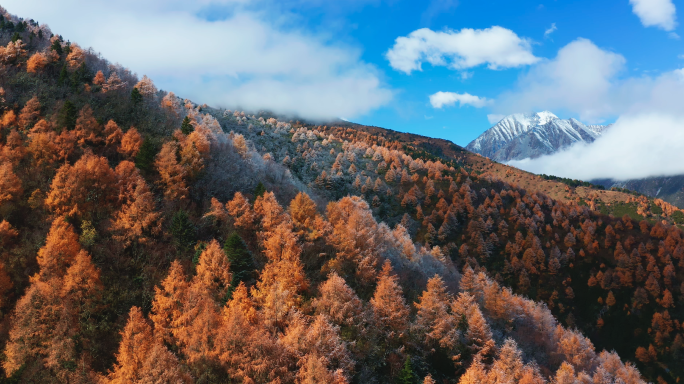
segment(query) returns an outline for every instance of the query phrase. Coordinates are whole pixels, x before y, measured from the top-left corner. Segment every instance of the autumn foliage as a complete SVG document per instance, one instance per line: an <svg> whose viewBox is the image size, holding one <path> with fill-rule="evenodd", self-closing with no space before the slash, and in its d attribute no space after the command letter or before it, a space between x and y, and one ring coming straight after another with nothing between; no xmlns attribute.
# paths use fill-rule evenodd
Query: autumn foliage
<svg viewBox="0 0 684 384"><path fill-rule="evenodd" d="M681 301L684 290L684 233L667 218L678 210L661 202L638 198L639 214L620 218L598 213L597 202L563 201L501 181L471 155L455 146L439 147L423 138L361 125L320 126L270 115L210 108L157 89L150 77L142 78L28 21L19 38L0 47L0 201L0 334L2 374L9 382L140 383L611 383L676 382L684 373ZM4 21L22 22L0 8ZM655 207L664 212L657 220L647 212Z"/></svg>

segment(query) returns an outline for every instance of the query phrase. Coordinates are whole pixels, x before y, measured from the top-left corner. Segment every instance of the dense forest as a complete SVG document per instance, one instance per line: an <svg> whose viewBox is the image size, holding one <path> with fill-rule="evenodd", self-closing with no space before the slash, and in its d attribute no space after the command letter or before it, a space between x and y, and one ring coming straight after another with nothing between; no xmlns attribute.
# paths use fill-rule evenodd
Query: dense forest
<svg viewBox="0 0 684 384"><path fill-rule="evenodd" d="M677 209L639 197L644 220L606 215L593 202L559 201L505 182L466 160L465 152L454 146L455 155L392 138L381 131L311 124L269 114L210 108L157 89L151 79L142 77L52 33L47 26L17 18L0 8L0 355L3 382L82 383L611 383L678 382L683 373L682 301L684 297L684 233L670 220L654 220L650 210L676 216Z"/></svg>

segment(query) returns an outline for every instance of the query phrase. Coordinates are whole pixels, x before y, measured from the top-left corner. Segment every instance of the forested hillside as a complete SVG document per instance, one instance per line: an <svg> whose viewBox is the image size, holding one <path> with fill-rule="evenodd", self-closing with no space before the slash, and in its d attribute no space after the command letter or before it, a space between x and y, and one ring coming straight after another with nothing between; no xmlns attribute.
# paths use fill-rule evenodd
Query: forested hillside
<svg viewBox="0 0 684 384"><path fill-rule="evenodd" d="M554 199L538 190L527 190L503 180L478 162L482 159L459 148L369 127L314 125L270 115L208 108L157 89L150 78L143 78L53 34L46 26L13 17L0 8L0 333L2 378L3 382L80 383L608 383L677 382L682 374L682 320L684 237L679 228L645 213L644 220L604 215L595 200Z"/></svg>

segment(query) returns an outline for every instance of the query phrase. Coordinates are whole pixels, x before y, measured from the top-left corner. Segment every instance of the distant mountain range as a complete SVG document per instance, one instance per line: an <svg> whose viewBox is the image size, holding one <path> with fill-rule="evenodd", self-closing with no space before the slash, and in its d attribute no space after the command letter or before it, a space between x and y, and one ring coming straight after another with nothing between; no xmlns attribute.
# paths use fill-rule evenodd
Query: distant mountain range
<svg viewBox="0 0 684 384"><path fill-rule="evenodd" d="M504 118L469 144L466 149L480 154L498 162L507 162L511 160L520 160L528 158L534 158L544 155L551 154L578 142L591 143L611 126L593 125L586 125L575 119L564 120L559 118L551 112L544 111L539 113L525 114L513 114Z"/></svg>
<svg viewBox="0 0 684 384"><path fill-rule="evenodd" d="M578 142L591 143L609 129L611 125L586 125L575 119L562 120L548 110L539 113L521 114L515 114L505 117L466 146L466 149L502 163L529 158L535 158L560 151ZM593 183L602 185L607 188L616 187L630 189L654 198L658 198L684 209L684 175L670 177L657 177L624 181L611 179L587 180Z"/></svg>

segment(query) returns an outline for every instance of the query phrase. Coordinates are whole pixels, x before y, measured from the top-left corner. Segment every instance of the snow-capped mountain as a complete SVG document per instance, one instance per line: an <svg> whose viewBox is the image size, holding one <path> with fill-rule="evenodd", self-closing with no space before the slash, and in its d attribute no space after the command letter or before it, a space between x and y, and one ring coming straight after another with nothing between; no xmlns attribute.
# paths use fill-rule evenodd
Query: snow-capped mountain
<svg viewBox="0 0 684 384"><path fill-rule="evenodd" d="M530 158L535 158L546 154L550 154L580 141L588 143L592 142L604 132L609 126L593 125L586 125L575 119L564 120L559 118L551 112L544 111L539 113L525 114L513 114L504 118L473 141L465 148L500 162Z"/></svg>

